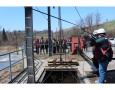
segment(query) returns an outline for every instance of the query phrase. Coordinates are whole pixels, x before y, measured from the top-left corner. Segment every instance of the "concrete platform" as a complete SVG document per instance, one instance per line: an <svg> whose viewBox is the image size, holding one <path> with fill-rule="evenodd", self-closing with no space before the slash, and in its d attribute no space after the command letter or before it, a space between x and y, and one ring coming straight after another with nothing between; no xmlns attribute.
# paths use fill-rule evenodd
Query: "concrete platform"
<svg viewBox="0 0 115 90"><path fill-rule="evenodd" d="M89 58L93 58L93 53L91 52L84 52Z"/></svg>
<svg viewBox="0 0 115 90"><path fill-rule="evenodd" d="M87 74L84 72L89 71L87 72L97 71L95 67L94 68L93 64L90 63L90 64L86 61L79 61L78 64L79 62L78 71L80 72L80 76L86 84L90 84L91 83L89 79L87 78Z"/></svg>
<svg viewBox="0 0 115 90"><path fill-rule="evenodd" d="M79 67L80 65L84 72L85 71L92 72L93 71L97 71L97 70L93 64L92 62L88 61L80 61L79 63Z"/></svg>

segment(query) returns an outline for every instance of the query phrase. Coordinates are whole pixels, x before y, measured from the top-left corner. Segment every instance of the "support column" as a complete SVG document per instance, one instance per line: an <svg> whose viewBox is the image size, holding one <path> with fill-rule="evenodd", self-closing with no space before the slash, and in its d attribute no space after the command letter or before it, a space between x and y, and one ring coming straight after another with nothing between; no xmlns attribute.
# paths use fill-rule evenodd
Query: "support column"
<svg viewBox="0 0 115 90"><path fill-rule="evenodd" d="M25 23L26 37L26 49L27 61L27 65L28 79L27 83L35 83L35 75L34 64L34 60L33 45L33 16L32 7L25 7Z"/></svg>
<svg viewBox="0 0 115 90"><path fill-rule="evenodd" d="M62 63L62 45L63 41L62 36L63 38L62 33L62 28L61 15L61 9L62 8L58 7L58 16L59 20L58 18L59 29L59 33L60 43L59 42L60 46L60 63Z"/></svg>
<svg viewBox="0 0 115 90"><path fill-rule="evenodd" d="M50 7L48 5L48 40L49 52L49 56L52 56L52 45L51 32L51 24L50 11Z"/></svg>

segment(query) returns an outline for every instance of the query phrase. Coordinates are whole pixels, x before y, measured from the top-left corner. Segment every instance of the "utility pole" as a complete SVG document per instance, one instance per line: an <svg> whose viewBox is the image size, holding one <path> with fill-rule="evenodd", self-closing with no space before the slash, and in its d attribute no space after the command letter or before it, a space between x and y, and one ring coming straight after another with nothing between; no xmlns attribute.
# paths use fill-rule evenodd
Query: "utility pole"
<svg viewBox="0 0 115 90"><path fill-rule="evenodd" d="M62 40L63 42L62 37L62 28L61 15L61 9L62 8L58 7L58 15L59 19L58 20L59 28L59 32L60 44L60 63L62 63Z"/></svg>
<svg viewBox="0 0 115 90"><path fill-rule="evenodd" d="M25 23L26 37L26 51L27 61L27 65L28 79L27 83L35 83L35 75L34 64L34 60L33 45L33 16L32 7L25 7Z"/></svg>
<svg viewBox="0 0 115 90"><path fill-rule="evenodd" d="M51 29L51 24L50 11L50 7L48 5L48 40L49 52L49 56L52 56L52 43L51 32L52 34Z"/></svg>

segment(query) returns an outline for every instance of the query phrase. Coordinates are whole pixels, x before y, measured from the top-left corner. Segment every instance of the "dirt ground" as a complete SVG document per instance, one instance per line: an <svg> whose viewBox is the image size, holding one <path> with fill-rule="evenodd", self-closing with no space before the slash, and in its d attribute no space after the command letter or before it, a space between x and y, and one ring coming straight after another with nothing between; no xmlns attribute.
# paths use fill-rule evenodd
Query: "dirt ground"
<svg viewBox="0 0 115 90"><path fill-rule="evenodd" d="M0 46L0 50L1 52L4 51L8 51L8 52L16 50L16 47L12 46Z"/></svg>

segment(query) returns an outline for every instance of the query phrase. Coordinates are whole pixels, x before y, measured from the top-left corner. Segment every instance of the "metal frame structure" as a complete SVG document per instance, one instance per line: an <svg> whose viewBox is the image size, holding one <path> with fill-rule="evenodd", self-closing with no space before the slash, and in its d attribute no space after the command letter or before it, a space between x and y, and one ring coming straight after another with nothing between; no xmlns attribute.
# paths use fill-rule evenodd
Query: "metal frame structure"
<svg viewBox="0 0 115 90"><path fill-rule="evenodd" d="M25 7L25 23L26 37L26 49L27 63L28 80L28 83L35 83L35 73L34 64L34 60L33 45L33 12L32 12L33 10L37 11L39 11L31 8L33 7ZM48 42L49 46L49 56L53 55L52 54L52 47L51 32L51 20L50 15L51 17L50 12L50 7L46 8L48 9L48 14L45 15L48 15L48 36L49 44ZM62 8L58 7L58 17L57 19L59 20L58 24L59 22L60 36L60 41L61 41L61 39L63 35L62 27L62 23L61 20L62 22L61 15L61 9ZM60 50L61 50L60 55L60 63L62 63L62 43L60 42ZM65 21L69 23L74 24L65 20L62 21ZM56 18L57 17L52 16L52 17ZM46 13L41 12L44 14Z"/></svg>

